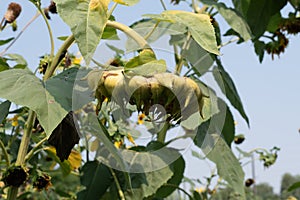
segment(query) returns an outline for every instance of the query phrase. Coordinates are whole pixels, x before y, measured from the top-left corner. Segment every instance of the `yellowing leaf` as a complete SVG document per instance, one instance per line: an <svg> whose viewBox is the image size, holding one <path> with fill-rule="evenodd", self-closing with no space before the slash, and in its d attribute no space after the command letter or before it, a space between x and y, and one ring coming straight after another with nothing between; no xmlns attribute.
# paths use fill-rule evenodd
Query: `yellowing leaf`
<svg viewBox="0 0 300 200"><path fill-rule="evenodd" d="M68 160L73 170L76 169L78 169L80 167L82 158L80 152L78 152L74 150L72 150L70 155L69 156Z"/></svg>

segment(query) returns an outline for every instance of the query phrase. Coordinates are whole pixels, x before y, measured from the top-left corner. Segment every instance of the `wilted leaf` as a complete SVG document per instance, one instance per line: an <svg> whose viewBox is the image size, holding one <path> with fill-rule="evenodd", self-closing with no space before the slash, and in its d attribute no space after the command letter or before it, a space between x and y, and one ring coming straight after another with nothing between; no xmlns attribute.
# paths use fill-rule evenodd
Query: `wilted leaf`
<svg viewBox="0 0 300 200"><path fill-rule="evenodd" d="M53 145L56 149L56 153L59 158L63 163L63 160L68 159L69 155L70 155L71 151L75 144L78 144L80 137L79 128L76 121L74 121L73 113L72 111L67 114L67 115L62 121L54 130L50 136L48 140L49 144Z"/></svg>
<svg viewBox="0 0 300 200"><path fill-rule="evenodd" d="M99 43L101 38L108 19L107 16L107 11L110 0L90 0L86 1L68 0L56 0L57 10L60 16L70 27L80 50L80 51L88 65Z"/></svg>
<svg viewBox="0 0 300 200"><path fill-rule="evenodd" d="M188 28L196 42L204 49L211 53L218 55L219 55L219 52L217 46L216 38L213 26L212 26L209 15L203 14L197 14L190 12L175 10L169 10L163 12L162 15L168 19L173 20L188 27Z"/></svg>
<svg viewBox="0 0 300 200"><path fill-rule="evenodd" d="M44 84L28 70L24 69L13 69L0 72L0 83L1 81L0 90L0 98L3 98L20 105L26 106L36 112L38 119L45 131L48 136L50 135L55 128L62 120L69 111L64 110L59 103L55 101L54 97L44 88Z"/></svg>

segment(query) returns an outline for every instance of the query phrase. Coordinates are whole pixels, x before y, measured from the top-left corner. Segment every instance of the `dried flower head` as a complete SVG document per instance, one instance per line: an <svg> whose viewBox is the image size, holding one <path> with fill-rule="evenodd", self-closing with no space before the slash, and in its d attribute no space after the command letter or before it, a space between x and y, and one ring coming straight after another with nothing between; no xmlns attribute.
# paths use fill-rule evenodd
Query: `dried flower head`
<svg viewBox="0 0 300 200"><path fill-rule="evenodd" d="M280 26L280 27L283 31L287 31L288 34L294 34L294 35L299 33L300 31L300 18L292 17L289 18L284 20L283 21Z"/></svg>
<svg viewBox="0 0 300 200"><path fill-rule="evenodd" d="M11 23L15 21L20 14L22 10L21 6L17 3L11 2L13 3L10 3L4 17L6 21L6 23Z"/></svg>
<svg viewBox="0 0 300 200"><path fill-rule="evenodd" d="M275 40L266 44L266 49L267 53L272 55L272 59L274 59L274 55L277 54L278 56L285 51L285 49L287 46L289 42L289 41L283 33L279 31L278 31L275 33L277 40Z"/></svg>
<svg viewBox="0 0 300 200"><path fill-rule="evenodd" d="M57 10L55 2L51 1L49 6L48 7L49 12L53 14L57 14Z"/></svg>
<svg viewBox="0 0 300 200"><path fill-rule="evenodd" d="M47 174L42 174L42 175L37 177L33 184L33 187L37 189L39 191L43 190L43 189L47 190L51 185L52 187L51 181L51 177Z"/></svg>
<svg viewBox="0 0 300 200"><path fill-rule="evenodd" d="M28 174L26 169L20 166L12 166L14 167L10 167L3 175L2 180L5 184L7 186L13 186L18 187L22 185L27 179L28 178Z"/></svg>

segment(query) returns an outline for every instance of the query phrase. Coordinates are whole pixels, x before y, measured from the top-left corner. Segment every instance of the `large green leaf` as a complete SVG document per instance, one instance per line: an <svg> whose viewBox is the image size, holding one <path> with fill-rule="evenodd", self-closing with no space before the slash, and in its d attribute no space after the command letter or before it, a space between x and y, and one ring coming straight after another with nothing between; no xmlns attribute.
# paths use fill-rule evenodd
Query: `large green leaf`
<svg viewBox="0 0 300 200"><path fill-rule="evenodd" d="M8 115L11 103L10 101L5 101L1 103L0 106L0 123L2 123L2 122L6 117Z"/></svg>
<svg viewBox="0 0 300 200"><path fill-rule="evenodd" d="M187 50L183 52L183 56L190 62L193 67L195 72L200 75L202 75L208 71L208 70L212 65L214 61L209 53L203 49L200 45L193 40L192 39L188 49Z"/></svg>
<svg viewBox="0 0 300 200"><path fill-rule="evenodd" d="M212 116L209 120L203 123L198 127L196 136L194 139L195 144L200 147L204 145L207 140L208 135L206 134L212 134L216 132L221 132L222 136L230 148L232 142L234 138L235 132L234 122L232 114L224 101L220 99L218 99L218 107L220 111L216 114Z"/></svg>
<svg viewBox="0 0 300 200"><path fill-rule="evenodd" d="M209 136L211 141L207 146L202 147L202 149L210 160L216 164L219 176L224 179L239 197L239 199L246 199L245 197L244 184L244 173L242 168L239 162L231 150L223 139L218 135L220 134L213 134ZM215 144L212 148L211 144Z"/></svg>
<svg viewBox="0 0 300 200"><path fill-rule="evenodd" d="M139 148L135 147L132 149L136 149L140 152L135 152L130 160L131 164L131 171L134 173L131 173L132 187L132 192L125 191L125 199L131 200L137 200L145 198L154 195L156 191L169 181L173 181L177 183L179 177L175 177L174 170L171 166L174 158L179 158L180 154L175 150L164 147L160 143L156 142L150 142L146 148ZM170 193L170 188L165 188L162 192ZM128 160L131 157L127 157ZM141 172L144 171L144 173Z"/></svg>
<svg viewBox="0 0 300 200"><path fill-rule="evenodd" d="M231 8L229 8L223 3L217 3L214 1L208 0L202 1L205 5L206 4L214 6L219 12L226 21L231 27L234 30L241 35L242 38L246 41L250 39L251 39L251 31L246 21L243 17L241 17L239 13L235 10Z"/></svg>
<svg viewBox="0 0 300 200"><path fill-rule="evenodd" d="M55 99L65 110L70 111L72 110L72 105L73 90L78 70L78 68L77 67L73 67L49 79L45 82L45 87L47 90ZM75 107L74 111L80 108L76 108Z"/></svg>
<svg viewBox="0 0 300 200"><path fill-rule="evenodd" d="M93 113L89 113L88 116L88 120L87 124L83 125L83 131L88 132L89 132L95 136L103 143L103 147L101 147L98 151L96 156L98 160L109 166L110 165L111 165L119 170L124 172L125 179L129 189L130 187L131 189L131 184L128 171L129 171L128 165L127 164L122 157L121 153L120 153L108 138L109 134L107 129L106 128L102 123L98 121L97 116Z"/></svg>
<svg viewBox="0 0 300 200"><path fill-rule="evenodd" d="M89 0L85 1L71 0L56 0L57 9L60 16L70 27L78 45L79 49L85 60L88 65L99 43L108 18L107 15L107 11L110 0Z"/></svg>
<svg viewBox="0 0 300 200"><path fill-rule="evenodd" d="M39 120L48 137L56 127L68 113L55 99L45 88L43 82L36 77L35 77L33 73L28 70L22 69L13 69L0 72L0 83L1 81L0 90L0 98L3 98L20 105L26 106L35 111Z"/></svg>
<svg viewBox="0 0 300 200"><path fill-rule="evenodd" d="M114 2L125 5L130 6L137 4L140 0L113 0Z"/></svg>
<svg viewBox="0 0 300 200"><path fill-rule="evenodd" d="M171 164L170 163L170 167L173 172L173 176L169 179L167 183L162 186L162 187L158 189L155 195L156 197L165 198L171 194L175 191L182 181L184 173L185 166L185 162L181 155L178 159Z"/></svg>
<svg viewBox="0 0 300 200"><path fill-rule="evenodd" d="M273 0L251 0L248 8L247 13L245 16L250 27L252 31L256 38L260 37L266 30L267 27L272 16L279 12L287 3L287 0L277 0L275 4Z"/></svg>
<svg viewBox="0 0 300 200"><path fill-rule="evenodd" d="M236 10L244 16L246 16L249 6L251 0L232 0L233 3Z"/></svg>
<svg viewBox="0 0 300 200"><path fill-rule="evenodd" d="M82 185L86 187L84 190L80 191L77 195L77 199L80 200L93 200L100 199L101 197L106 191L112 183L113 182L113 178L108 168L108 167L103 164L96 161L86 162L85 164L82 168L81 173L82 171L82 175L80 179Z"/></svg>
<svg viewBox="0 0 300 200"><path fill-rule="evenodd" d="M249 120L247 115L245 111L241 100L239 96L238 92L232 79L228 73L227 73L222 65L220 60L216 59L218 66L217 66L213 69L213 73L214 77L220 88L232 105L234 107L238 110L242 117L244 118L248 125L249 127Z"/></svg>
<svg viewBox="0 0 300 200"><path fill-rule="evenodd" d="M184 25L188 28L196 42L204 49L211 53L218 55L219 55L219 52L217 46L216 38L213 26L212 26L209 15L205 14L196 14L191 12L176 10L167 10L169 11L164 11L162 14L165 18L179 23Z"/></svg>

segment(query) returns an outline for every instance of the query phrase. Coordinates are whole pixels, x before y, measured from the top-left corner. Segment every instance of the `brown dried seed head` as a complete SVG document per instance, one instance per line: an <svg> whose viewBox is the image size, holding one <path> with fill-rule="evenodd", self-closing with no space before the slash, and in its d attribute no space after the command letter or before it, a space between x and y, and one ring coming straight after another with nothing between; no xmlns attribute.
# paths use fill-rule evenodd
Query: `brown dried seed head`
<svg viewBox="0 0 300 200"><path fill-rule="evenodd" d="M49 7L48 8L50 13L55 14L57 14L57 10L55 2L51 1Z"/></svg>
<svg viewBox="0 0 300 200"><path fill-rule="evenodd" d="M7 23L11 23L15 21L21 12L22 10L21 6L17 3L10 3L4 17L5 17L5 19Z"/></svg>

